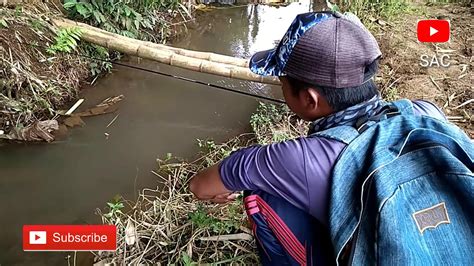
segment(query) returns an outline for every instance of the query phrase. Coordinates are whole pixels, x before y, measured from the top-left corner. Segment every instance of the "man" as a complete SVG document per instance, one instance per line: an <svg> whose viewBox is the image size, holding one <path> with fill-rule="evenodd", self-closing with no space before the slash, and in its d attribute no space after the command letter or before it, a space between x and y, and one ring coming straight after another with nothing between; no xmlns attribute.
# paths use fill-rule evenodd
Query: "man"
<svg viewBox="0 0 474 266"><path fill-rule="evenodd" d="M357 127L358 118L376 116L387 103L381 100L373 79L381 53L376 40L354 15L329 12L317 12L298 15L277 47L271 50L257 53L251 59L250 68L255 74L278 76L281 81L283 94L289 108L301 118L311 122L309 136L263 146L256 145L236 151L220 163L199 173L191 180L190 189L199 199L224 203L235 198L234 191L245 191L244 200L247 212L252 221L262 264L267 265L318 265L334 263L334 256L328 234L328 201L331 177L331 172L346 144L328 136L311 134L342 125ZM432 104L424 101L413 101L415 115L431 116L441 120L445 119L440 110Z"/></svg>

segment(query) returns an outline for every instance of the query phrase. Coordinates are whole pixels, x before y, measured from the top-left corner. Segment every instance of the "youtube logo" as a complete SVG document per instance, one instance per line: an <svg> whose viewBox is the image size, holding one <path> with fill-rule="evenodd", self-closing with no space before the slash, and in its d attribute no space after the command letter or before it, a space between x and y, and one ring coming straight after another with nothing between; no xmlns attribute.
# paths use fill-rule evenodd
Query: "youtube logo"
<svg viewBox="0 0 474 266"><path fill-rule="evenodd" d="M29 234L29 244L35 245L38 244L46 244L47 242L46 231L30 231Z"/></svg>
<svg viewBox="0 0 474 266"><path fill-rule="evenodd" d="M115 225L23 225L23 250L26 251L115 251L117 247L117 229Z"/></svg>
<svg viewBox="0 0 474 266"><path fill-rule="evenodd" d="M417 33L418 41L423 42L433 42L440 43L449 41L450 37L450 24L448 20L420 20L417 25Z"/></svg>

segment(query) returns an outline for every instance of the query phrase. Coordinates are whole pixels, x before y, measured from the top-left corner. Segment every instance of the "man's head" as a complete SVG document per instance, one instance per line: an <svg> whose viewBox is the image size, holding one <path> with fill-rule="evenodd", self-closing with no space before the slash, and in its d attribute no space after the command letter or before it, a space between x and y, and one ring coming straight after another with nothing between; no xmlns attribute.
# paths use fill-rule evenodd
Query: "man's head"
<svg viewBox="0 0 474 266"><path fill-rule="evenodd" d="M282 88L285 99L290 109L305 120L314 120L367 100L377 95L377 89L372 79L377 70L377 61L381 54L376 40L362 24L355 15L350 14L344 15L332 12L312 12L298 15L276 48L271 50L255 53L250 62L250 68L255 74L278 76L282 82Z"/></svg>

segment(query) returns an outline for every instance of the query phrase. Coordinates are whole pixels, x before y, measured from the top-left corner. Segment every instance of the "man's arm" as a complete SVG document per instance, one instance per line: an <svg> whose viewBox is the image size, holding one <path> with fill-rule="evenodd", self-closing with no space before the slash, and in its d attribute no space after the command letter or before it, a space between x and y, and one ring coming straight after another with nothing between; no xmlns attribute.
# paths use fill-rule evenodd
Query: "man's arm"
<svg viewBox="0 0 474 266"><path fill-rule="evenodd" d="M226 188L223 183L219 172L219 168L218 164L215 165L203 170L197 174L191 179L190 184L190 190L198 199L203 200L210 200L216 203L224 203L235 198L231 191Z"/></svg>
<svg viewBox="0 0 474 266"><path fill-rule="evenodd" d="M326 221L327 197L329 190L330 172L339 154L346 145L340 142L323 138L299 138L263 146L258 145L252 146L235 151L221 162L197 174L191 181L191 190L200 199L223 202L229 201L230 191L255 190L260 190L283 199L314 216L322 221Z"/></svg>
<svg viewBox="0 0 474 266"><path fill-rule="evenodd" d="M262 146L256 145L241 149L234 152L217 165L215 165L199 173L192 179L191 190L199 199L223 202L230 201L228 197L232 198L231 191L254 190L261 190L283 198L296 205L307 210L308 200L307 195L308 189L305 171L304 157L300 140L293 140Z"/></svg>

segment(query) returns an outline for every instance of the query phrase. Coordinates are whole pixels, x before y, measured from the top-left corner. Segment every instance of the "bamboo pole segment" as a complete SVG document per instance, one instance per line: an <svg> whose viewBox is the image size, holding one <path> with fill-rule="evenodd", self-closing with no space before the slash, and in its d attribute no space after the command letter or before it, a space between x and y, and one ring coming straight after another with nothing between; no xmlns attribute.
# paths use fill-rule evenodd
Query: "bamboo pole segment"
<svg viewBox="0 0 474 266"><path fill-rule="evenodd" d="M112 33L96 28L86 24L60 18L61 19L53 19L53 23L60 28L76 27L81 29L81 38L86 41L114 50L135 56L156 61L173 66L200 72L217 75L225 77L276 85L280 84L279 80L275 77L260 76L253 73L248 69L248 60L222 55L212 53L193 51L184 49L165 46L165 45L142 41Z"/></svg>
<svg viewBox="0 0 474 266"><path fill-rule="evenodd" d="M52 20L57 26L62 27L78 27L84 30L85 29L92 31L95 33L100 33L104 35L104 37L107 36L120 39L124 41L133 42L138 44L160 49L170 50L171 51L184 56L211 61L213 62L234 65L242 67L248 67L249 62L248 59L237 58L229 56L213 53L188 50L180 48L172 47L163 44L159 44L155 43L142 41L130 38L120 35L116 34L97 28L91 26L87 24L73 21L61 18L57 19Z"/></svg>

